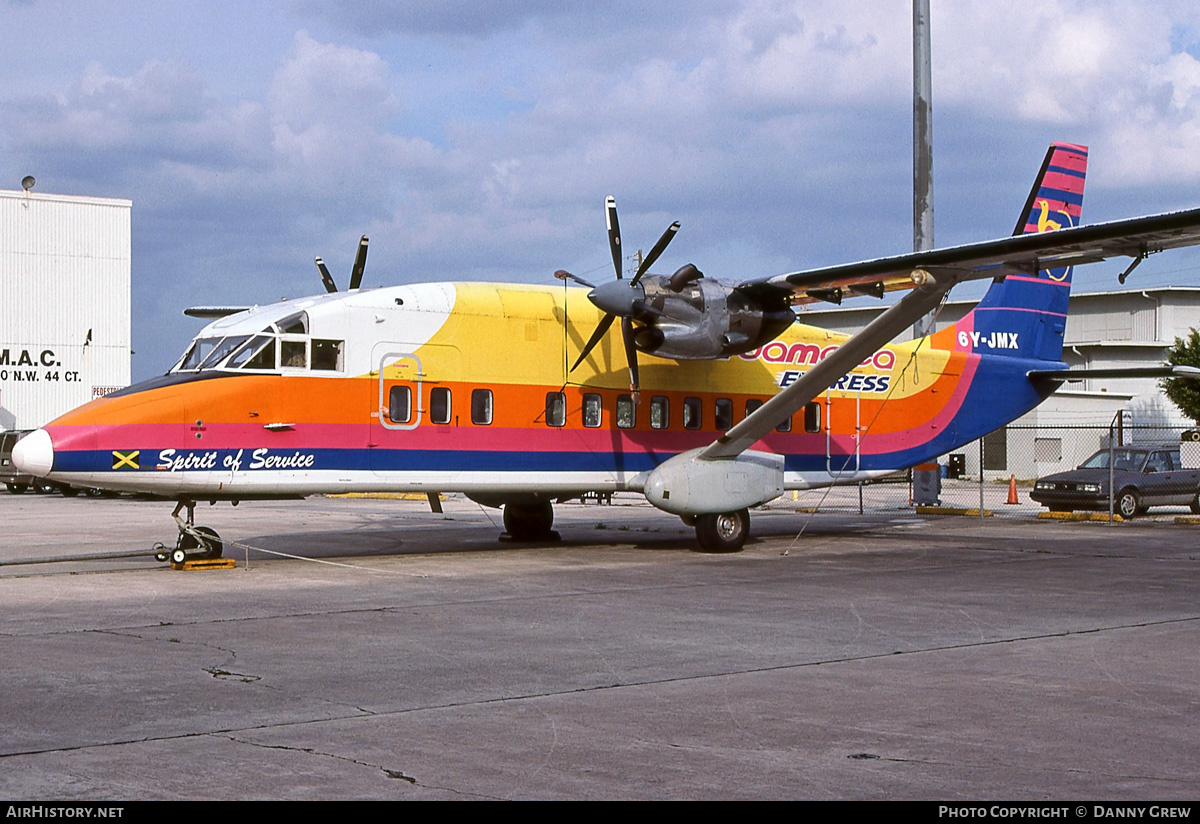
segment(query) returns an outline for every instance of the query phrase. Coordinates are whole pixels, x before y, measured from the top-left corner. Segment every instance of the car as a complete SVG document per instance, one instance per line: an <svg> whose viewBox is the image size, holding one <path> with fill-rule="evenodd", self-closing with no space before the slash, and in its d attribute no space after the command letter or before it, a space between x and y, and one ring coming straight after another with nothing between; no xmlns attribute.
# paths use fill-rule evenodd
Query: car
<svg viewBox="0 0 1200 824"><path fill-rule="evenodd" d="M1152 506L1189 506L1192 512L1200 515L1200 469L1186 469L1181 466L1179 444L1119 447L1097 451L1075 470L1046 476L1037 481L1029 497L1053 511L1096 510L1107 511L1109 507L1110 455L1112 462L1113 511L1127 519L1144 513Z"/></svg>
<svg viewBox="0 0 1200 824"><path fill-rule="evenodd" d="M31 489L36 492L47 493L59 492L66 497L75 497L82 489L64 484L47 482L19 471L12 463L11 456L13 448L18 441L32 430L10 430L0 432L0 480L11 494L22 494Z"/></svg>
<svg viewBox="0 0 1200 824"><path fill-rule="evenodd" d="M14 466L11 460L12 447L30 430L10 430L0 432L0 482L4 483L10 493L15 494L22 494L37 483L37 479L30 475L22 473Z"/></svg>

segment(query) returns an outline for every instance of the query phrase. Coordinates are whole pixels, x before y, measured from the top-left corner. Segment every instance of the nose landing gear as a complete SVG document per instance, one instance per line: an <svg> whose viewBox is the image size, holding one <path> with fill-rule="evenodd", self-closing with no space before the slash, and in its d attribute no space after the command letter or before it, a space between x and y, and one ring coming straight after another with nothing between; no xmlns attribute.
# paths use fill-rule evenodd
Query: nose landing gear
<svg viewBox="0 0 1200 824"><path fill-rule="evenodd" d="M221 558L223 545L216 531L206 526L194 526L194 517L195 501L179 501L172 515L180 529L175 548L168 554L165 547L156 552L155 559L163 563L169 559L176 564L181 564L190 559L201 559L205 560ZM186 508L186 519L180 517L180 512Z"/></svg>

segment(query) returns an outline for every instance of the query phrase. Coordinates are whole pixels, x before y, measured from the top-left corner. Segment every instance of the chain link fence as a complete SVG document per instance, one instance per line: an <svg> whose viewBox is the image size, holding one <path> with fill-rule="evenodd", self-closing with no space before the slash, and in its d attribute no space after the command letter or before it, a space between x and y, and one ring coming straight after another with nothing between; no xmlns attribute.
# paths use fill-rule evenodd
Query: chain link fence
<svg viewBox="0 0 1200 824"><path fill-rule="evenodd" d="M1156 514L1186 514L1192 507L1200 490L1200 431L1175 426L1133 425L1118 417L1111 425L1009 425L936 460L941 476L938 498L941 508L979 510L1033 517L1051 507L1030 498L1040 480L1044 487L1056 483L1047 477L1071 471L1093 459L1096 466L1085 479L1062 481L1079 487L1076 498L1060 499L1052 507L1108 512L1110 487L1115 511L1121 513L1121 491L1135 488L1134 498L1125 502L1138 515L1151 506ZM911 469L857 485L788 492L775 504L805 510L853 512L914 510Z"/></svg>

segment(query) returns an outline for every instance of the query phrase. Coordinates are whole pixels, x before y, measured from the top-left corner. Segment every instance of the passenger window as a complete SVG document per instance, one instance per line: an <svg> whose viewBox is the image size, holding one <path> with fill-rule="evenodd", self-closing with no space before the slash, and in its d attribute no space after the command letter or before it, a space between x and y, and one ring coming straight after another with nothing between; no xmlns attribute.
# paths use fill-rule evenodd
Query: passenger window
<svg viewBox="0 0 1200 824"><path fill-rule="evenodd" d="M804 428L807 433L817 433L821 431L821 407L819 402L814 401L807 404L804 408Z"/></svg>
<svg viewBox="0 0 1200 824"><path fill-rule="evenodd" d="M746 413L746 417L748 417L766 402L760 399L747 399L745 407ZM774 428L778 432L785 433L791 431L791 417L787 416Z"/></svg>
<svg viewBox="0 0 1200 824"><path fill-rule="evenodd" d="M560 427L565 425L565 394L558 392L551 392L546 394L545 403L545 418L547 426Z"/></svg>
<svg viewBox="0 0 1200 824"><path fill-rule="evenodd" d="M697 430L701 428L702 424L702 403L701 399L693 397L685 398L683 409L683 424L685 429L690 430Z"/></svg>
<svg viewBox="0 0 1200 824"><path fill-rule="evenodd" d="M443 387L437 387L430 390L430 421L435 424L449 424L451 419L451 394L450 389Z"/></svg>
<svg viewBox="0 0 1200 824"><path fill-rule="evenodd" d="M616 417L618 427L627 429L635 427L636 421L636 408L631 395L624 394L617 397Z"/></svg>
<svg viewBox="0 0 1200 824"><path fill-rule="evenodd" d="M584 394L583 415L583 426L590 428L596 428L601 426L602 422L602 402L600 394Z"/></svg>
<svg viewBox="0 0 1200 824"><path fill-rule="evenodd" d="M342 371L343 367L342 356L343 340L312 339L312 369L324 371Z"/></svg>
<svg viewBox="0 0 1200 824"><path fill-rule="evenodd" d="M650 425L652 429L665 429L669 427L669 399L664 396L654 396L651 401L650 408Z"/></svg>
<svg viewBox="0 0 1200 824"><path fill-rule="evenodd" d="M411 422L411 394L409 386L398 385L390 387L389 396L388 418L393 423L402 424Z"/></svg>
<svg viewBox="0 0 1200 824"><path fill-rule="evenodd" d="M281 366L285 368L306 368L307 364L307 348L306 341L283 340L280 344L281 362Z"/></svg>
<svg viewBox="0 0 1200 824"><path fill-rule="evenodd" d="M480 425L490 425L492 422L493 410L492 406L493 402L491 389L473 389L471 397L471 419L473 424Z"/></svg>
<svg viewBox="0 0 1200 824"><path fill-rule="evenodd" d="M718 398L715 403L715 422L716 428L720 431L727 431L733 426L733 405L731 400L726 398Z"/></svg>

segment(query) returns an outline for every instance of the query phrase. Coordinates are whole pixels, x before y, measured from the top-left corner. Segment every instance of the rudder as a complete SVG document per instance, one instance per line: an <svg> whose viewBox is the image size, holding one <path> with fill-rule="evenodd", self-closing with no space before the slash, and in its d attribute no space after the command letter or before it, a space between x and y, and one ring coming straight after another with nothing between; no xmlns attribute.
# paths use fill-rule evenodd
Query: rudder
<svg viewBox="0 0 1200 824"><path fill-rule="evenodd" d="M1009 275L994 282L976 308L955 326L960 346L965 341L976 352L1057 362L1061 360L1072 273L1072 267L1038 271L1035 275ZM1080 225L1088 152L1085 146L1055 142L1049 148L1014 231L1014 235L1051 231Z"/></svg>

